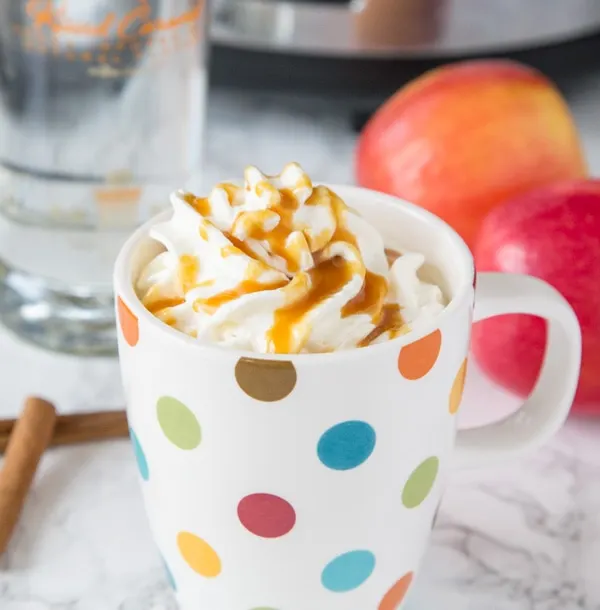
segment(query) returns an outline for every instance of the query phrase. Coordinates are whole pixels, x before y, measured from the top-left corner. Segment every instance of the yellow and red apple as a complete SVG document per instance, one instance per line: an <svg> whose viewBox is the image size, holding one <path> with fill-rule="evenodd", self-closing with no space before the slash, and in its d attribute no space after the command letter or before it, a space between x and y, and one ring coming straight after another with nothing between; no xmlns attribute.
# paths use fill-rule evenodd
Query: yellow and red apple
<svg viewBox="0 0 600 610"><path fill-rule="evenodd" d="M487 213L501 202L543 185L586 175L586 166L575 125L565 102L553 84L539 72L515 62L496 60L456 63L431 71L403 88L376 113L365 128L359 140L356 159L357 180L362 186L396 195L430 210L450 223L471 247L480 225Z"/></svg>

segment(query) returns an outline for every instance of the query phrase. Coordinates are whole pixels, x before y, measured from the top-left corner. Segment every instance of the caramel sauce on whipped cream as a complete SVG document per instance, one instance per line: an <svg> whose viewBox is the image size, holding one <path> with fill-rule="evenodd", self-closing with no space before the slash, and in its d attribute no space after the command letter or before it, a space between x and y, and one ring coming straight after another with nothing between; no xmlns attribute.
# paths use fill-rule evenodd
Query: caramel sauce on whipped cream
<svg viewBox="0 0 600 610"><path fill-rule="evenodd" d="M377 231L353 211L329 187L314 186L298 164L288 164L279 176L265 176L253 167L247 168L243 187L228 182L217 185L209 197L197 197L190 193L178 192L172 196L175 212L172 221L155 227L153 237L164 243L167 250L148 265L137 285L142 302L150 312L179 329L209 341L220 333L232 344L252 342L255 350L281 354L308 351L332 351L341 347L364 347L384 337L389 339L410 330L402 316L402 308L390 292L390 268L401 254L385 247ZM256 325L258 337L239 339L245 326ZM347 336L329 338L334 323L342 335L354 332L351 343ZM317 327L324 338L312 337Z"/></svg>

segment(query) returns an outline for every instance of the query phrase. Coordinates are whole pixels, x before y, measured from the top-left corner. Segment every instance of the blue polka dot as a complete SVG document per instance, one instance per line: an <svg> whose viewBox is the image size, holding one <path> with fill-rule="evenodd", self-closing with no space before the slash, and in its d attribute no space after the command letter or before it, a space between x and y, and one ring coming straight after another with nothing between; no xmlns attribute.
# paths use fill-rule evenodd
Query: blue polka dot
<svg viewBox="0 0 600 610"><path fill-rule="evenodd" d="M323 570L321 579L324 587L333 592L346 592L355 589L364 583L371 575L375 566L375 557L370 551L362 550L356 550L341 555L332 560Z"/></svg>
<svg viewBox="0 0 600 610"><path fill-rule="evenodd" d="M319 459L326 466L335 470L347 470L355 468L367 460L373 451L376 443L376 432L368 423L361 421L347 421L336 425L325 432L320 438L317 449Z"/></svg>
<svg viewBox="0 0 600 610"><path fill-rule="evenodd" d="M175 591L177 591L177 588L175 580L171 571L168 565L164 559L163 558L163 563L166 574L167 580L170 587Z"/></svg>
<svg viewBox="0 0 600 610"><path fill-rule="evenodd" d="M146 481L149 479L149 470L147 461L142 447L135 432L130 427L130 435L139 471L142 478Z"/></svg>

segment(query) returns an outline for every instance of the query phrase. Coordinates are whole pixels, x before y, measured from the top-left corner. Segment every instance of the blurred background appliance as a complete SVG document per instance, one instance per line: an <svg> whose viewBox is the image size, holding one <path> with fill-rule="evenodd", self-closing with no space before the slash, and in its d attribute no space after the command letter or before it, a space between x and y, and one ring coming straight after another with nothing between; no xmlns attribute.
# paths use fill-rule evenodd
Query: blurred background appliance
<svg viewBox="0 0 600 610"><path fill-rule="evenodd" d="M336 102L356 111L373 109L404 83L437 65L472 57L511 57L538 67L562 86L575 76L596 67L600 49L600 1L594 0L391 0L215 0L212 26L213 60L212 80L215 85L251 91L300 95L306 100Z"/></svg>

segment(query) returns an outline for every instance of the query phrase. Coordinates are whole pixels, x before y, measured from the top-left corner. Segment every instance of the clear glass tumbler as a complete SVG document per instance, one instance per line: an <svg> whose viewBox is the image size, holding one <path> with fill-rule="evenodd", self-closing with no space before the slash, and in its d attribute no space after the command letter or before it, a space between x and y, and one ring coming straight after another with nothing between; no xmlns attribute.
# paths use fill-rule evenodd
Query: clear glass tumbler
<svg viewBox="0 0 600 610"><path fill-rule="evenodd" d="M171 189L198 181L202 150L207 76L207 0L0 0L0 321L22 338L49 349L85 355L109 355L116 351L110 270L119 247L132 228L167 205Z"/></svg>

